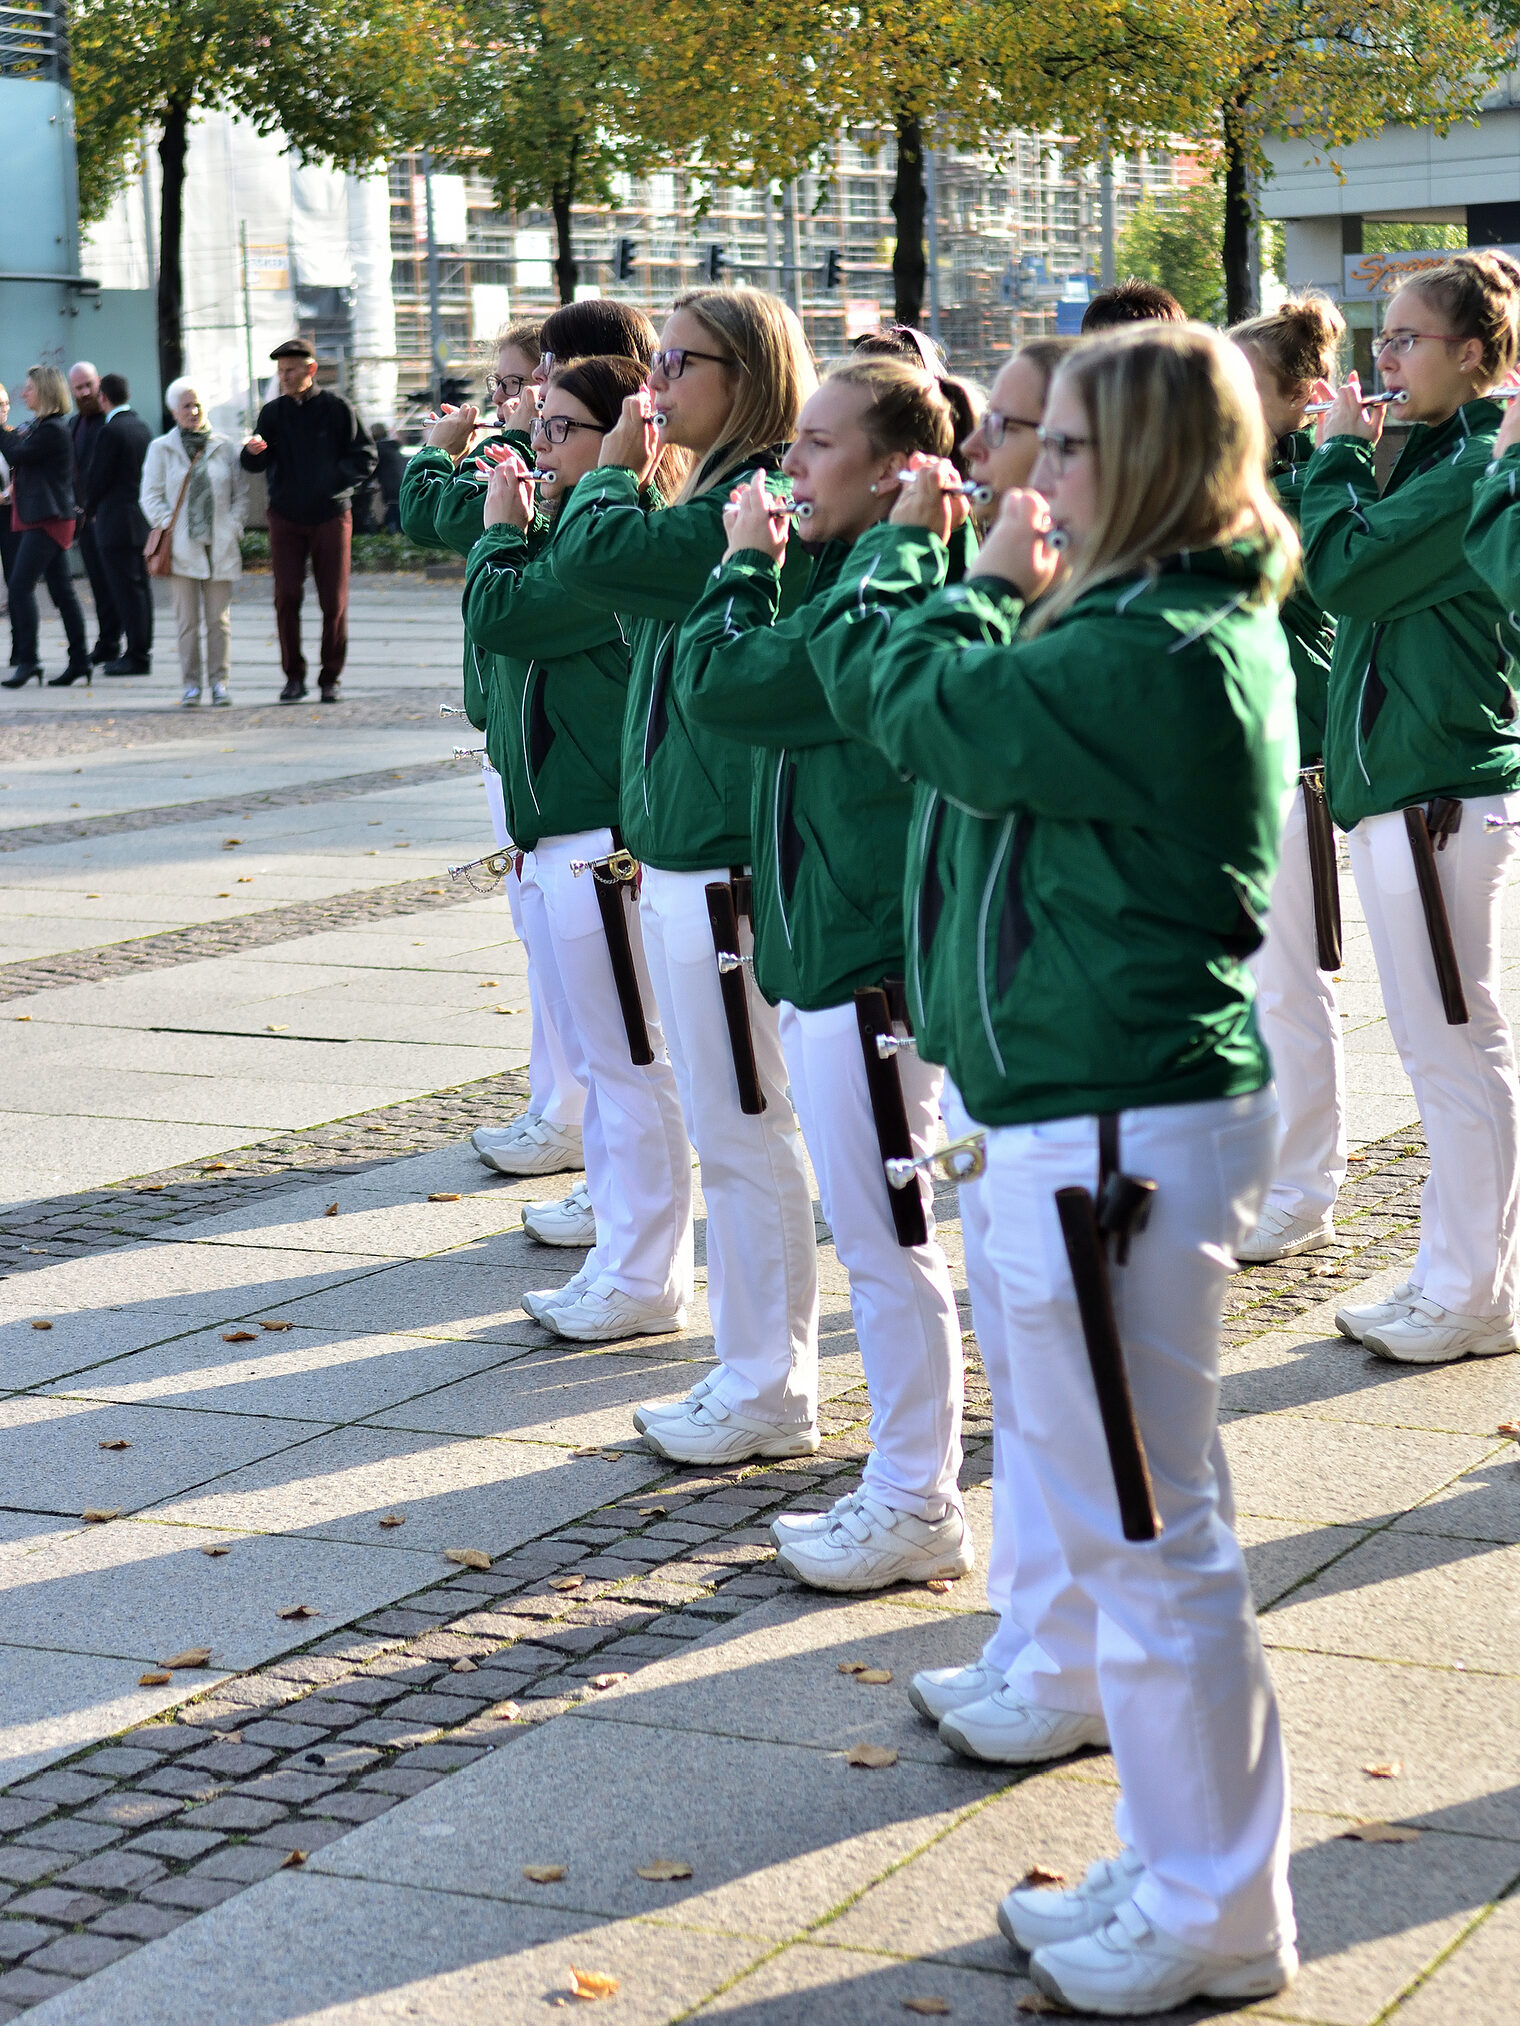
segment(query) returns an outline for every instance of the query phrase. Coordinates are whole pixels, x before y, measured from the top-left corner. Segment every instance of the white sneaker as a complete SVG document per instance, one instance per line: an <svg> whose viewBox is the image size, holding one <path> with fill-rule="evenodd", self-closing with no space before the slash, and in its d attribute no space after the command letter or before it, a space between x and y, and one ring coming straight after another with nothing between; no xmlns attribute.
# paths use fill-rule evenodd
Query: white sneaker
<svg viewBox="0 0 1520 2026"><path fill-rule="evenodd" d="M792 1577L815 1588L837 1592L870 1592L896 1583L958 1578L974 1565L974 1553L963 1515L954 1509L936 1522L927 1522L863 1494L829 1516L827 1526L790 1538L777 1550L777 1564Z"/></svg>
<svg viewBox="0 0 1520 2026"><path fill-rule="evenodd" d="M482 1153L491 1146L514 1140L525 1125L538 1122L540 1115L527 1111L510 1120L503 1126L479 1126L472 1131L471 1144L477 1153Z"/></svg>
<svg viewBox="0 0 1520 2026"><path fill-rule="evenodd" d="M1257 1956L1216 1955L1195 1948L1156 1929L1130 1899L1119 1906L1103 1926L1081 1937L1035 1949L1029 1972L1039 1990L1076 2011L1113 2016L1138 2016L1171 2009L1193 1998L1242 1999L1269 1997L1284 1989L1298 1969L1297 1951L1290 1942Z"/></svg>
<svg viewBox="0 0 1520 2026"><path fill-rule="evenodd" d="M589 1256L576 1274L561 1286L528 1291L520 1298L520 1305L534 1320L542 1321L547 1310L579 1299L594 1284L600 1269Z"/></svg>
<svg viewBox="0 0 1520 2026"><path fill-rule="evenodd" d="M816 1423L785 1425L739 1414L709 1396L693 1402L683 1402L678 1412L647 1418L641 1432L647 1445L657 1454L675 1462L717 1465L731 1464L757 1457L782 1458L816 1454L821 1441Z"/></svg>
<svg viewBox="0 0 1520 2026"><path fill-rule="evenodd" d="M1113 1858L1093 1863L1078 1887L1067 1891L1040 1887L1015 1887L1001 1902L998 1913L998 1927L1014 1945L1027 1951L1085 1936L1104 1924L1118 1906L1131 1898L1144 1868L1134 1851L1126 1849Z"/></svg>
<svg viewBox="0 0 1520 2026"><path fill-rule="evenodd" d="M1417 1297L1402 1315L1363 1332L1361 1340L1368 1349L1389 1360L1414 1364L1442 1364L1467 1358L1503 1355L1520 1349L1513 1317L1479 1318L1447 1310L1422 1295Z"/></svg>
<svg viewBox="0 0 1520 2026"><path fill-rule="evenodd" d="M1400 1319L1420 1296L1421 1291L1411 1280L1397 1285L1382 1301L1343 1307L1335 1315L1336 1326L1341 1335L1351 1341L1362 1342L1366 1331Z"/></svg>
<svg viewBox="0 0 1520 2026"><path fill-rule="evenodd" d="M677 1400L642 1403L633 1413L634 1426L640 1434L646 1433L651 1423L680 1417L691 1407L705 1399L715 1384L718 1375L716 1370L695 1383L686 1396Z"/></svg>
<svg viewBox="0 0 1520 2026"><path fill-rule="evenodd" d="M186 683L183 688L181 702L183 706L188 707L198 705L201 698L201 686L197 683Z"/></svg>
<svg viewBox="0 0 1520 2026"><path fill-rule="evenodd" d="M825 1511L780 1514L770 1525L769 1529L773 1543L779 1548L791 1540L821 1531L866 1495L865 1486L857 1486L855 1490L844 1495Z"/></svg>
<svg viewBox="0 0 1520 2026"><path fill-rule="evenodd" d="M580 1170L583 1166L582 1135L579 1127L558 1127L530 1114L514 1126L501 1130L483 1145L475 1138L475 1149L486 1165L506 1175L523 1176Z"/></svg>
<svg viewBox="0 0 1520 2026"><path fill-rule="evenodd" d="M543 1244L568 1247L591 1246L596 1243L596 1223L589 1196L589 1185L583 1182L562 1199L525 1205L522 1211L522 1225L532 1238Z"/></svg>
<svg viewBox="0 0 1520 2026"><path fill-rule="evenodd" d="M1105 1750L1109 1743L1103 1718L1030 1704L1017 1697L1004 1685L977 1701L963 1704L941 1719L939 1730L940 1740L962 1755L997 1764L1036 1764L1064 1758L1089 1745Z"/></svg>
<svg viewBox="0 0 1520 2026"><path fill-rule="evenodd" d="M1237 1248L1236 1257L1240 1263L1266 1263L1317 1250L1334 1243L1337 1236L1331 1215L1320 1217L1297 1217L1280 1208L1269 1205L1263 1210L1257 1229Z"/></svg>
<svg viewBox="0 0 1520 2026"><path fill-rule="evenodd" d="M211 702L214 707L230 707L231 701L228 685L224 682L213 681L211 687Z"/></svg>
<svg viewBox="0 0 1520 2026"><path fill-rule="evenodd" d="M984 1699L1003 1684L1004 1672L981 1659L966 1666L923 1670L913 1675L908 1692L909 1701L918 1712L935 1723L958 1708Z"/></svg>
<svg viewBox="0 0 1520 2026"><path fill-rule="evenodd" d="M686 1312L683 1305L669 1311L617 1289L600 1290L593 1284L572 1300L545 1307L538 1319L548 1328L566 1339L583 1342L616 1341L635 1336L675 1333L686 1328Z"/></svg>

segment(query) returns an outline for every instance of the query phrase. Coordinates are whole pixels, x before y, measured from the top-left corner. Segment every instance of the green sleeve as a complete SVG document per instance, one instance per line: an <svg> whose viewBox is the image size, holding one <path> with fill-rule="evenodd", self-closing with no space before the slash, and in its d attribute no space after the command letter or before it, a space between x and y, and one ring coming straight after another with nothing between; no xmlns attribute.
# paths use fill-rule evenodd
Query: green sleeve
<svg viewBox="0 0 1520 2026"><path fill-rule="evenodd" d="M441 450L424 448L416 451L408 459L403 470L399 499L399 512L403 534L418 547L436 548L444 547L436 532L435 517L438 503L453 471L452 460Z"/></svg>
<svg viewBox="0 0 1520 2026"><path fill-rule="evenodd" d="M535 555L532 538L514 527L500 525L487 529L468 555L463 610L466 632L480 647L520 660L553 660L581 653L622 637L617 615L585 604L568 593L555 577L547 551Z"/></svg>
<svg viewBox="0 0 1520 2026"><path fill-rule="evenodd" d="M452 469L452 478L438 491L434 522L436 536L441 545L456 554L466 557L484 532L483 513L488 481L474 470L476 459L491 444L504 444L515 450L531 466L532 458L529 438L523 432L499 432L480 443Z"/></svg>
<svg viewBox="0 0 1520 2026"><path fill-rule="evenodd" d="M1464 546L1468 562L1507 610L1520 605L1520 464L1520 447L1508 449L1490 468L1475 490L1473 510L1467 526Z"/></svg>
<svg viewBox="0 0 1520 2026"><path fill-rule="evenodd" d="M871 741L871 673L896 615L915 606L944 584L950 560L948 548L927 530L883 523L869 530L854 545L833 588L812 607L814 617L808 653L836 723L858 739Z"/></svg>
<svg viewBox="0 0 1520 2026"><path fill-rule="evenodd" d="M724 736L755 746L777 749L840 743L841 731L829 709L808 657L808 640L816 620L816 603L803 604L778 623L781 600L781 570L763 551L744 551L720 565L681 630L674 679L692 721Z"/></svg>
<svg viewBox="0 0 1520 2026"><path fill-rule="evenodd" d="M1477 588L1477 578L1464 557L1463 546L1474 484L1489 459L1489 438L1473 436L1451 458L1380 498L1373 470L1373 446L1357 438L1337 437L1320 447L1308 467L1300 499L1305 579L1315 601L1330 614L1384 623L1396 621Z"/></svg>
<svg viewBox="0 0 1520 2026"><path fill-rule="evenodd" d="M554 545L554 569L561 583L577 595L635 618L684 618L703 591L726 546L722 517L729 489L725 485L684 503L648 513L641 502L634 473L618 467L594 469L579 481L562 511Z"/></svg>

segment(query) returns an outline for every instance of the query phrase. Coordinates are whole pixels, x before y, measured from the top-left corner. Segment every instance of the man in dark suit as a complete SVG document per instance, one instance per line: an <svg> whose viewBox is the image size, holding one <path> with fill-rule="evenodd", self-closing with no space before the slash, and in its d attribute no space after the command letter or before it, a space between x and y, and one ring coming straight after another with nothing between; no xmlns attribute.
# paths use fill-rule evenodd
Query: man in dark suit
<svg viewBox="0 0 1520 2026"><path fill-rule="evenodd" d="M139 503L142 470L153 432L129 405L127 380L110 372L100 378L98 399L105 419L94 447L84 486L84 504L127 643L124 654L106 663L102 673L108 676L144 675L150 672L153 631L153 602L144 554L149 525Z"/></svg>
<svg viewBox="0 0 1520 2026"><path fill-rule="evenodd" d="M100 375L93 364L82 360L70 368L67 378L76 409L68 424L74 452L76 497L82 504L87 490L89 469L105 418L99 402ZM88 658L97 666L120 656L122 626L92 527L82 520L76 535L97 612L97 640Z"/></svg>

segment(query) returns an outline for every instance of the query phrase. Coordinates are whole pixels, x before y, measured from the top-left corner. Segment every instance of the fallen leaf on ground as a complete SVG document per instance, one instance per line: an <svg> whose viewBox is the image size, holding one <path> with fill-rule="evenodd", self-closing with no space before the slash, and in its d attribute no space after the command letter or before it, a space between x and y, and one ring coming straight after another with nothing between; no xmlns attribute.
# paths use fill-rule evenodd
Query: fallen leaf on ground
<svg viewBox="0 0 1520 2026"><path fill-rule="evenodd" d="M31 1022L32 1016L28 1015L13 1016L16 1022L21 1023Z"/></svg>
<svg viewBox="0 0 1520 2026"><path fill-rule="evenodd" d="M1403 1765L1401 1761L1384 1762L1367 1764L1362 1769L1366 1775L1379 1779L1394 1779L1400 1776L1403 1770Z"/></svg>
<svg viewBox="0 0 1520 2026"><path fill-rule="evenodd" d="M566 1575L551 1580L550 1587L555 1590L561 1592L574 1590L582 1585L585 1579L580 1575Z"/></svg>
<svg viewBox="0 0 1520 2026"><path fill-rule="evenodd" d="M228 1167L227 1163L218 1161L202 1165L201 1173L225 1172Z"/></svg>
<svg viewBox="0 0 1520 2026"><path fill-rule="evenodd" d="M172 1670L204 1668L211 1657L212 1648L208 1646L201 1646L185 1650L159 1663L161 1667Z"/></svg>
<svg viewBox="0 0 1520 2026"><path fill-rule="evenodd" d="M895 1748L862 1742L851 1746L844 1754L845 1761L848 1765L870 1768L885 1768L898 1762L899 1754Z"/></svg>
<svg viewBox="0 0 1520 2026"><path fill-rule="evenodd" d="M492 1558L482 1550L471 1548L452 1548L444 1551L444 1559L458 1565L478 1570L488 1570L492 1565Z"/></svg>
<svg viewBox="0 0 1520 2026"><path fill-rule="evenodd" d="M244 1330L230 1332L224 1332L221 1340L231 1343L247 1342L256 1340L257 1332Z"/></svg>
<svg viewBox="0 0 1520 2026"><path fill-rule="evenodd" d="M1030 1867L1019 1883L1018 1889L1052 1887L1059 1887L1066 1883L1065 1874L1059 1870L1036 1864Z"/></svg>
<svg viewBox="0 0 1520 2026"><path fill-rule="evenodd" d="M1422 1831L1414 1828L1382 1821L1367 1821L1358 1823L1342 1832L1340 1840L1355 1840L1371 1843L1404 1843L1419 1840Z"/></svg>
<svg viewBox="0 0 1520 2026"><path fill-rule="evenodd" d="M261 1320L258 1327L267 1332L281 1332L288 1331L294 1327L293 1323L287 1320Z"/></svg>
<svg viewBox="0 0 1520 2026"><path fill-rule="evenodd" d="M339 1213L339 1204L335 1201L327 1207L323 1214L328 1217L336 1217Z"/></svg>
<svg viewBox="0 0 1520 2026"><path fill-rule="evenodd" d="M304 1865L307 1860L308 1853L298 1848L291 1848L283 1859L280 1868L292 1868Z"/></svg>
<svg viewBox="0 0 1520 2026"><path fill-rule="evenodd" d="M223 840L223 849L229 849L239 846L244 841L237 837L228 837Z"/></svg>
<svg viewBox="0 0 1520 2026"><path fill-rule="evenodd" d="M861 1661L847 1661L838 1664L838 1672L845 1675L857 1675L865 1671L869 1663Z"/></svg>
<svg viewBox="0 0 1520 2026"><path fill-rule="evenodd" d="M693 1874L691 1865L682 1860L659 1858L637 1868L637 1875L642 1879L653 1882L672 1882L691 1878Z"/></svg>
<svg viewBox="0 0 1520 2026"><path fill-rule="evenodd" d="M460 1192L441 1192L431 1192L427 1198L428 1202L456 1202L461 1200Z"/></svg>
<svg viewBox="0 0 1520 2026"><path fill-rule="evenodd" d="M84 1510L81 1514L82 1521L94 1524L106 1523L119 1517L122 1509L118 1508L92 1508Z"/></svg>
<svg viewBox="0 0 1520 2026"><path fill-rule="evenodd" d="M951 2016L952 2008L948 2001L937 1996L907 1998L899 2001L903 2010L922 2016Z"/></svg>
<svg viewBox="0 0 1520 2026"><path fill-rule="evenodd" d="M478 1671L478 1663L466 1657L461 1657L452 1664L451 1671L459 1673Z"/></svg>
<svg viewBox="0 0 1520 2026"><path fill-rule="evenodd" d="M43 1319L34 1319L30 1325L34 1330L45 1331L49 1331L53 1328L53 1324L51 1320Z"/></svg>
<svg viewBox="0 0 1520 2026"><path fill-rule="evenodd" d="M622 1460L626 1452L594 1445L575 1448L570 1451L571 1458L602 1458L606 1460Z"/></svg>
<svg viewBox="0 0 1520 2026"><path fill-rule="evenodd" d="M393 1512L379 1518L377 1523L381 1528L390 1529L406 1524L406 1515Z"/></svg>
<svg viewBox="0 0 1520 2026"><path fill-rule="evenodd" d="M1520 1439L1520 1421L1507 1421L1498 1425L1496 1433L1515 1439Z"/></svg>
<svg viewBox="0 0 1520 2026"><path fill-rule="evenodd" d="M949 1579L936 1578L927 1580L925 1587L931 1592L937 1594L946 1594L954 1587Z"/></svg>
<svg viewBox="0 0 1520 2026"><path fill-rule="evenodd" d="M1062 2003L1039 1992L1026 1995L1018 2001L1017 2010L1027 2014L1070 2015L1071 2009Z"/></svg>
<svg viewBox="0 0 1520 2026"><path fill-rule="evenodd" d="M159 1670L148 1672L139 1677L139 1686L157 1686L170 1684L173 1678L170 1672Z"/></svg>
<svg viewBox="0 0 1520 2026"><path fill-rule="evenodd" d="M663 1518L669 1516L669 1508L662 1505L657 1504L640 1508L641 1517L645 1519Z"/></svg>
<svg viewBox="0 0 1520 2026"><path fill-rule="evenodd" d="M894 1679L891 1670L879 1667L865 1667L856 1673L856 1679L861 1683L867 1685L886 1685Z"/></svg>
<svg viewBox="0 0 1520 2026"><path fill-rule="evenodd" d="M570 1970L572 1995L579 1999L596 2000L613 1997L619 1989L619 1980L607 1974L579 1969L572 1966Z"/></svg>
<svg viewBox="0 0 1520 2026"><path fill-rule="evenodd" d="M1348 1154L1346 1158L1351 1163L1358 1163L1365 1162L1368 1157L1365 1153L1358 1153L1354 1152Z"/></svg>
<svg viewBox="0 0 1520 2026"><path fill-rule="evenodd" d="M593 1690L604 1691L622 1683L629 1678L627 1670L599 1674L591 1678L589 1685Z"/></svg>
<svg viewBox="0 0 1520 2026"><path fill-rule="evenodd" d="M531 1864L522 1866L522 1875L533 1883L551 1883L564 1879L566 1875L566 1867L558 1864Z"/></svg>
<svg viewBox="0 0 1520 2026"><path fill-rule="evenodd" d="M499 987L499 980L490 980L480 981L480 989L494 989Z"/></svg>
<svg viewBox="0 0 1520 2026"><path fill-rule="evenodd" d="M137 1185L134 1193L160 1193L164 1191L165 1185L160 1183Z"/></svg>
<svg viewBox="0 0 1520 2026"><path fill-rule="evenodd" d="M266 1031L273 1033L288 1031L289 1023L266 1023Z"/></svg>
<svg viewBox="0 0 1520 2026"><path fill-rule="evenodd" d="M98 1446L101 1450L115 1451L125 1450L132 1446L129 1440L122 1437L99 1441Z"/></svg>
<svg viewBox="0 0 1520 2026"><path fill-rule="evenodd" d="M522 1714L521 1707L514 1702L509 1701L500 1705L490 1712L492 1720L507 1722L518 1720Z"/></svg>
<svg viewBox="0 0 1520 2026"><path fill-rule="evenodd" d="M201 1551L204 1555L214 1558L224 1556L230 1553L230 1547L225 1544L211 1543L202 1546Z"/></svg>
<svg viewBox="0 0 1520 2026"><path fill-rule="evenodd" d="M319 1615L315 1608L305 1604L300 1604L276 1610L276 1616L283 1620L299 1620L314 1617Z"/></svg>
<svg viewBox="0 0 1520 2026"><path fill-rule="evenodd" d="M520 1010L514 1007L505 1005L497 1005L494 1010L497 1014L508 1015L515 1014Z"/></svg>

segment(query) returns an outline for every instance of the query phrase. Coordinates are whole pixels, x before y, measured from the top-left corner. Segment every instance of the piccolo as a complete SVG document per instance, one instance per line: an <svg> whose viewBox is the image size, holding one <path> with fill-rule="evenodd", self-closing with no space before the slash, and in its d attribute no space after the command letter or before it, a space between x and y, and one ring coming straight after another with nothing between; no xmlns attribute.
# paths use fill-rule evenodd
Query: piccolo
<svg viewBox="0 0 1520 2026"><path fill-rule="evenodd" d="M918 1170L938 1167L946 1179L961 1183L978 1178L986 1169L986 1135L981 1132L975 1132L924 1155L914 1158L889 1159L883 1164L890 1187L901 1190L908 1187Z"/></svg>
<svg viewBox="0 0 1520 2026"><path fill-rule="evenodd" d="M1359 396L1359 406L1364 409L1378 408L1404 404L1409 399L1405 390L1393 390L1385 392ZM1311 403L1307 405L1304 411L1307 416L1327 413L1334 405L1338 395L1331 400Z"/></svg>

